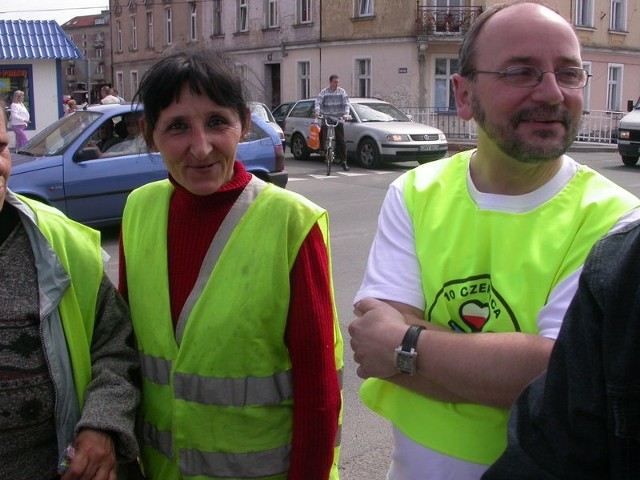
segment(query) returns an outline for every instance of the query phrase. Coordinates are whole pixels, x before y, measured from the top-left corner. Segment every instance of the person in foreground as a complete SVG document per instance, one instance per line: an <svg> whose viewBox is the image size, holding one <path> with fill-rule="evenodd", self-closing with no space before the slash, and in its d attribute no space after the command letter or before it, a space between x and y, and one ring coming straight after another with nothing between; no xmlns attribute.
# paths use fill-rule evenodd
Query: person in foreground
<svg viewBox="0 0 640 480"><path fill-rule="evenodd" d="M250 127L250 115L240 79L222 55L209 50L185 50L162 58L144 75L135 99L144 104L143 130L149 149L162 153L170 179L145 185L131 193L125 208L121 236L120 289L128 300L142 360L143 383L141 457L147 479L162 480L190 477L205 478L336 479L341 399L338 370L342 368L342 343L332 291L327 212L304 198L254 177L235 158L238 145Z"/></svg>
<svg viewBox="0 0 640 480"><path fill-rule="evenodd" d="M363 403L393 423L395 443L387 479L477 479L505 448L508 409L522 389L544 370L566 310L574 294L583 262L594 243L605 234L637 218L639 199L565 154L580 127L587 72L583 70L579 42L572 28L561 16L537 2L517 2L495 6L478 17L461 43L459 73L452 78L458 113L465 120L475 119L478 126L477 148L409 171L392 184L384 202L361 288L354 299L356 317L348 327L359 376L368 379L360 389Z"/></svg>
<svg viewBox="0 0 640 480"><path fill-rule="evenodd" d="M639 290L637 279L640 274L640 221L605 237L596 244L586 261L577 293L567 312L546 371L524 390L513 407L509 424L508 446L505 452L482 478L486 480L549 480L553 479L616 480L640 478L640 443L638 417L638 385L640 330Z"/></svg>
<svg viewBox="0 0 640 480"><path fill-rule="evenodd" d="M2 332L0 353L0 479L50 480L58 478L59 458L71 445L75 451L60 472L63 480L115 480L118 464L134 463L139 452L134 432L135 411L139 401L139 391L134 383L138 378L139 359L133 345L132 327L126 304L104 272L99 233L70 220L57 210L13 193L8 187L11 164L4 116L0 116L0 273L0 327Z"/></svg>
<svg viewBox="0 0 640 480"><path fill-rule="evenodd" d="M339 121L335 128L335 145L336 157L343 166L343 170L348 171L346 142L344 136L344 121L349 118L350 110L350 104L348 96L345 90L339 86L339 76L333 73L329 79L329 86L321 90L316 98L314 108L314 114L317 119L319 115L329 117L334 122ZM324 150L327 127L324 121L321 122L320 148Z"/></svg>

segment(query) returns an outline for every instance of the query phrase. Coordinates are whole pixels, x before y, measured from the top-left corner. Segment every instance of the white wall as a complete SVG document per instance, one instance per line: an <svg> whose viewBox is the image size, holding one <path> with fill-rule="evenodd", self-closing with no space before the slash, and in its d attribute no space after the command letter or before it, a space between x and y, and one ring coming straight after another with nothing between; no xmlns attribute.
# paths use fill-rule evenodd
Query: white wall
<svg viewBox="0 0 640 480"><path fill-rule="evenodd" d="M32 85L33 90L31 100L33 104L32 113L33 114L32 121L36 125L36 129L32 130L25 130L27 137L30 138L40 131L44 129L59 118L59 103L58 80L56 74L56 60L46 59L48 60L20 60L10 63L20 65L32 65ZM8 125L10 140L10 147L14 146L15 138ZM8 62L2 62L5 64L11 64Z"/></svg>

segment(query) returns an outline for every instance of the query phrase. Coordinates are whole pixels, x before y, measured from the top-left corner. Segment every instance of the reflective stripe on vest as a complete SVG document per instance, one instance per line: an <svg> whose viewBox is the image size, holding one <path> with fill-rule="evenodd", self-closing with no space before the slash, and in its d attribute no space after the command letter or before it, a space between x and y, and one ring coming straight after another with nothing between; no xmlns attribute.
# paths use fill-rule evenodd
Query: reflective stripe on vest
<svg viewBox="0 0 640 480"><path fill-rule="evenodd" d="M141 432L144 443L150 445L170 460L173 456L172 436L171 432L158 430L154 425L148 423L144 423L141 428Z"/></svg>
<svg viewBox="0 0 640 480"><path fill-rule="evenodd" d="M290 454L290 445L278 448L256 452L239 454L202 452L194 450L180 450L180 469L183 474L188 476L205 475L217 477L235 478L240 477L247 478L264 477L281 474L288 470Z"/></svg>
<svg viewBox="0 0 640 480"><path fill-rule="evenodd" d="M258 452L244 453L218 453L206 452L193 449L180 449L180 470L183 475L191 476L204 475L215 477L244 477L248 478L268 476L281 474L288 470L291 447L286 446ZM145 423L142 427L142 437L144 442L168 458L172 459L172 437L170 432L160 431L151 424Z"/></svg>
<svg viewBox="0 0 640 480"><path fill-rule="evenodd" d="M211 405L235 407L275 405L284 402L293 398L293 392L292 375L290 371L276 373L269 377L219 378L211 378L181 373L176 373L174 377L174 392L175 398L207 405Z"/></svg>
<svg viewBox="0 0 640 480"><path fill-rule="evenodd" d="M153 383L160 385L169 385L170 383L172 366L172 362L162 358L152 356L141 352L140 355L142 371L144 376Z"/></svg>

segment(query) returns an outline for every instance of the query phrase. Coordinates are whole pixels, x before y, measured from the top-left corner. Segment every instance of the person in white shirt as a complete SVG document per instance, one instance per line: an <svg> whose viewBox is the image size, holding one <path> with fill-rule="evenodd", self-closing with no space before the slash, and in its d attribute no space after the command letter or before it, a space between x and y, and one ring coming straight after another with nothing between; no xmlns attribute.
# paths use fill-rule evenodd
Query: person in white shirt
<svg viewBox="0 0 640 480"><path fill-rule="evenodd" d="M142 153L149 150L143 137L140 123L141 119L141 112L136 112L127 114L124 119L127 131L127 136L124 141L117 143L106 150L101 156L106 157L137 154Z"/></svg>
<svg viewBox="0 0 640 480"><path fill-rule="evenodd" d="M112 95L111 90L112 90L108 85L107 87L106 85L102 87L100 92L102 97L100 103L104 105L109 104L121 104L120 100L116 96Z"/></svg>
<svg viewBox="0 0 640 480"><path fill-rule="evenodd" d="M30 122L30 114L24 103L25 93L20 90L16 90L14 93L10 110L10 122L11 128L15 135L15 148L18 149L27 143L28 139L24 131L27 126Z"/></svg>

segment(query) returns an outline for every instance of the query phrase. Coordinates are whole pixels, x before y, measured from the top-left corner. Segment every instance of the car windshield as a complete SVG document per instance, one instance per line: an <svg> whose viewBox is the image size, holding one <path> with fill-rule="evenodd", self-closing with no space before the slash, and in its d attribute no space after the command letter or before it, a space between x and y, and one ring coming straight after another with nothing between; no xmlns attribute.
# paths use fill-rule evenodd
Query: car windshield
<svg viewBox="0 0 640 480"><path fill-rule="evenodd" d="M84 111L78 111L55 122L29 140L17 153L40 157L58 155L64 152L68 146L72 144L101 114L96 112Z"/></svg>
<svg viewBox="0 0 640 480"><path fill-rule="evenodd" d="M393 105L385 103L352 103L351 106L354 110L362 122L411 122L411 120L401 111Z"/></svg>

